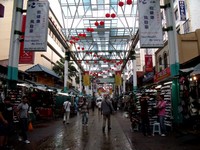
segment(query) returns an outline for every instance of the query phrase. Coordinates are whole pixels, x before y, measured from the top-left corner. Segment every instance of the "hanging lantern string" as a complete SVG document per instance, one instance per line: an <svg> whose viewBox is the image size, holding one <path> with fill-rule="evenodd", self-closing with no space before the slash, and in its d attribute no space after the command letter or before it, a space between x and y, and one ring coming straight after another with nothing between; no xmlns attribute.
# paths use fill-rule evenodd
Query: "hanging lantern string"
<svg viewBox="0 0 200 150"><path fill-rule="evenodd" d="M124 27L126 31L127 29L120 17L117 15L117 16ZM117 13L113 7L114 6L111 6L112 9L115 13L116 15ZM128 31L130 32L130 28ZM131 39L131 35L129 35L130 37ZM129 27L128 26L128 28L129 28Z"/></svg>
<svg viewBox="0 0 200 150"><path fill-rule="evenodd" d="M124 9L121 7L123 14L124 17L129 30L131 36L131 33L129 25L127 19L125 15Z"/></svg>

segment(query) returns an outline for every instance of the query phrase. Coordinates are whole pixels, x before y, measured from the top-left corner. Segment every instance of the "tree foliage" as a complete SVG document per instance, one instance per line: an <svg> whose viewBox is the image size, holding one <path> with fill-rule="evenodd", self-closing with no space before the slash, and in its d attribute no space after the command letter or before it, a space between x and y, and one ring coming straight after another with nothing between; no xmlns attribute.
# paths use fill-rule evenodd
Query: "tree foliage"
<svg viewBox="0 0 200 150"><path fill-rule="evenodd" d="M77 84L79 83L79 79L78 72L75 66L74 65L73 61L69 61L68 64L68 79L71 80L72 80L72 77L75 77L75 80ZM56 66L55 64L52 69L56 72L55 73L59 75L64 82L64 64L65 60L66 59L62 58L60 60L56 62Z"/></svg>

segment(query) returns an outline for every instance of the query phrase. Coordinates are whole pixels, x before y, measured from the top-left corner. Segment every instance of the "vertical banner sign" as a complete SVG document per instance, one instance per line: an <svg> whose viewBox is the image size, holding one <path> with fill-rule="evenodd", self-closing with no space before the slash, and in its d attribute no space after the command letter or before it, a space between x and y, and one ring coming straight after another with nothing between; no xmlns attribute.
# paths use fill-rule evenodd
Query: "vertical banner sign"
<svg viewBox="0 0 200 150"><path fill-rule="evenodd" d="M27 8L27 14L26 25L24 43L24 50L27 51L46 51L47 47L47 43L48 25L49 5L49 2L47 1L28 1Z"/></svg>
<svg viewBox="0 0 200 150"><path fill-rule="evenodd" d="M28 51L25 52L24 49L24 41L23 41L21 42L20 43L20 51L19 60L19 64L34 64L34 52ZM22 31L24 34L25 30L26 16L24 15L23 14L22 21ZM21 38L24 39L24 35L22 35Z"/></svg>
<svg viewBox="0 0 200 150"><path fill-rule="evenodd" d="M185 4L184 0L179 0L179 7L180 17L180 21L186 21L186 15Z"/></svg>
<svg viewBox="0 0 200 150"><path fill-rule="evenodd" d="M89 86L90 84L90 82L89 71L85 71L84 74L83 78L83 82L84 86Z"/></svg>
<svg viewBox="0 0 200 150"><path fill-rule="evenodd" d="M145 55L145 72L152 72L153 70L153 64L152 59L152 55Z"/></svg>
<svg viewBox="0 0 200 150"><path fill-rule="evenodd" d="M163 47L163 35L161 18L160 7L160 1L158 0L138 0L139 19L139 30L140 46L143 48L156 48Z"/></svg>
<svg viewBox="0 0 200 150"><path fill-rule="evenodd" d="M121 71L116 71L115 74L115 84L118 86L122 84L122 82L121 79L122 81L121 76Z"/></svg>

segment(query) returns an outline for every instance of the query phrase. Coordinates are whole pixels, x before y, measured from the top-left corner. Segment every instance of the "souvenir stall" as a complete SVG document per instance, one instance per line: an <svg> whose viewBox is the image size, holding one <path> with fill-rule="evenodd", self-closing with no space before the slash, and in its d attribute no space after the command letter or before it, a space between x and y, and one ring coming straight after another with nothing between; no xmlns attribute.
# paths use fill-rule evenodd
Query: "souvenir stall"
<svg viewBox="0 0 200 150"><path fill-rule="evenodd" d="M49 88L43 85L36 85L38 86L33 86L33 87L29 89L29 93L28 93L30 100L29 99L31 107L32 105L32 110L35 115L36 115L36 119L49 119L53 118L54 114L55 102L55 91L51 89L47 89Z"/></svg>
<svg viewBox="0 0 200 150"><path fill-rule="evenodd" d="M189 130L193 130L200 131L200 83L200 72L188 71L190 72L181 72L181 75L179 79L180 87L180 99L181 101L180 110L182 114L183 118L183 127L184 127Z"/></svg>

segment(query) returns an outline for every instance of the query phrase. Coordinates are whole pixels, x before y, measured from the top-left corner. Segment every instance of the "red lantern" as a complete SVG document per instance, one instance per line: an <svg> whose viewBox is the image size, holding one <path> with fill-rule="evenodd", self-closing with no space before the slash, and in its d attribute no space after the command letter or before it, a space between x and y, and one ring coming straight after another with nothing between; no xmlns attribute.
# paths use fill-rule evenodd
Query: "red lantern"
<svg viewBox="0 0 200 150"><path fill-rule="evenodd" d="M84 50L84 47L82 47L82 50Z"/></svg>
<svg viewBox="0 0 200 150"><path fill-rule="evenodd" d="M104 21L100 21L100 25L103 26L104 25Z"/></svg>
<svg viewBox="0 0 200 150"><path fill-rule="evenodd" d="M112 13L111 16L113 18L117 17L116 16L116 14Z"/></svg>
<svg viewBox="0 0 200 150"><path fill-rule="evenodd" d="M124 2L121 1L117 4L121 7L124 5Z"/></svg>
<svg viewBox="0 0 200 150"><path fill-rule="evenodd" d="M90 28L85 29L89 32L90 32Z"/></svg>
<svg viewBox="0 0 200 150"><path fill-rule="evenodd" d="M75 41L79 41L79 38L75 38Z"/></svg>
<svg viewBox="0 0 200 150"><path fill-rule="evenodd" d="M84 37L86 37L86 34L84 33L81 35Z"/></svg>
<svg viewBox="0 0 200 150"><path fill-rule="evenodd" d="M110 16L110 14L108 13L105 15L108 19Z"/></svg>
<svg viewBox="0 0 200 150"><path fill-rule="evenodd" d="M80 47L77 48L80 50Z"/></svg>
<svg viewBox="0 0 200 150"><path fill-rule="evenodd" d="M82 33L80 33L77 35L81 37L82 35Z"/></svg>
<svg viewBox="0 0 200 150"><path fill-rule="evenodd" d="M70 42L70 44L73 44L74 43L71 39Z"/></svg>
<svg viewBox="0 0 200 150"><path fill-rule="evenodd" d="M71 39L75 39L75 36L71 36Z"/></svg>
<svg viewBox="0 0 200 150"><path fill-rule="evenodd" d="M132 0L127 0L126 4L127 3L129 5L133 4L132 3Z"/></svg>
<svg viewBox="0 0 200 150"><path fill-rule="evenodd" d="M93 24L95 24L95 26L99 26L99 23L97 21Z"/></svg>
<svg viewBox="0 0 200 150"><path fill-rule="evenodd" d="M94 32L94 29L92 28L90 28L90 32Z"/></svg>

